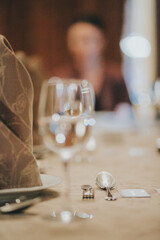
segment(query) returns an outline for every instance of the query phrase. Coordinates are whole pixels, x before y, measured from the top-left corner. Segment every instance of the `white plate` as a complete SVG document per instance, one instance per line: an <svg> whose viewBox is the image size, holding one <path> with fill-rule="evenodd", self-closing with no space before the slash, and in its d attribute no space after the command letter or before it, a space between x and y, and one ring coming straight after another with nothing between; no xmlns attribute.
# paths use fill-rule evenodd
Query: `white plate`
<svg viewBox="0 0 160 240"><path fill-rule="evenodd" d="M41 180L42 182L42 186L33 187L25 188L18 188L6 189L0 190L0 202L12 201L12 200L17 198L23 195L33 195L39 193L41 191L54 186L60 183L61 182L60 178L53 176L45 174L40 174Z"/></svg>

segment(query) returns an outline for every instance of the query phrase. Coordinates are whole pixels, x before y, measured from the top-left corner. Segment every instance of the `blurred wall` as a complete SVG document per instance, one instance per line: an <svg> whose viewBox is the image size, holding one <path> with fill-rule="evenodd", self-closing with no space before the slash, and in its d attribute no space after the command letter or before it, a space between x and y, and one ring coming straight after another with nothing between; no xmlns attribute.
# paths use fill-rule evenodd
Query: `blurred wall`
<svg viewBox="0 0 160 240"><path fill-rule="evenodd" d="M121 56L119 48L119 43L123 20L123 8L125 0L0 0L0 33L6 36L15 51L19 50L23 50L28 54L38 54L42 57L46 70L49 72L55 64L67 61L69 57L68 54L65 41L66 35L66 31L73 17L79 13L88 12L93 12L101 16L106 24L108 31L108 47L106 51L106 58L112 61L121 62Z"/></svg>

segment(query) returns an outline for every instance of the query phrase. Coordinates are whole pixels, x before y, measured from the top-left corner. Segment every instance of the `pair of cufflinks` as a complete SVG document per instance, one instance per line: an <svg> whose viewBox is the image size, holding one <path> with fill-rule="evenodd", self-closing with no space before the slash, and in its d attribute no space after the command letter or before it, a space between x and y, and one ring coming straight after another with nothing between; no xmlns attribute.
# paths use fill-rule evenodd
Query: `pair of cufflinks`
<svg viewBox="0 0 160 240"><path fill-rule="evenodd" d="M94 190L91 185L82 185L81 188L83 192L82 193L82 199L94 199Z"/></svg>

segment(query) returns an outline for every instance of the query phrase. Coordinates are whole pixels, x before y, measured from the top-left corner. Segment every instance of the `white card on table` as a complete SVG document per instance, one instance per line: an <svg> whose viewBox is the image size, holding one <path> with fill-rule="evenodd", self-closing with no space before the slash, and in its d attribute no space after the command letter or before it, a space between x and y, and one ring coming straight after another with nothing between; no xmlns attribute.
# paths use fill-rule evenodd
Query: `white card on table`
<svg viewBox="0 0 160 240"><path fill-rule="evenodd" d="M150 195L145 191L147 190L141 189L122 189L120 192L120 193L122 197L131 198L143 198L150 197Z"/></svg>
<svg viewBox="0 0 160 240"><path fill-rule="evenodd" d="M159 195L160 193L160 189L156 189L158 193Z"/></svg>

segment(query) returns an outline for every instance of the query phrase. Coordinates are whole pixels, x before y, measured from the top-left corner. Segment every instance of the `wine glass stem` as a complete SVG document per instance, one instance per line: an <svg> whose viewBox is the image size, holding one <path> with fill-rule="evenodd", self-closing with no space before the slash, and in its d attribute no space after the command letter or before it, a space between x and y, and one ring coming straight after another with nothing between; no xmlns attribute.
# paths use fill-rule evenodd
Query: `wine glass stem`
<svg viewBox="0 0 160 240"><path fill-rule="evenodd" d="M63 198L64 203L64 207L65 209L63 210L70 210L69 202L70 200L69 201L70 193L70 180L69 173L68 164L68 160L66 161L67 160L63 160L64 176L64 197L63 195L64 200Z"/></svg>

